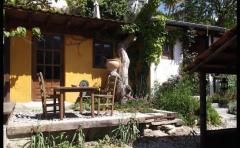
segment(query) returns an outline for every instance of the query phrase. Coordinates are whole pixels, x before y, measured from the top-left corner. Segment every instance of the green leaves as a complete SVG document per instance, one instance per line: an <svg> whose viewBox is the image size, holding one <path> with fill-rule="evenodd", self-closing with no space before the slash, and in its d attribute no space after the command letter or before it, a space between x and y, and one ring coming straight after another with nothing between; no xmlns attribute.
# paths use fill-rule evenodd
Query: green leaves
<svg viewBox="0 0 240 148"><path fill-rule="evenodd" d="M19 26L19 28L18 26L15 30L9 31L4 31L4 37L14 37L15 36L22 37L26 36L26 28L24 27Z"/></svg>
<svg viewBox="0 0 240 148"><path fill-rule="evenodd" d="M130 23L132 24L121 25L121 27L122 31L126 33L133 34L139 32L139 27L134 23Z"/></svg>
<svg viewBox="0 0 240 148"><path fill-rule="evenodd" d="M136 120L132 118L131 117L130 121L128 121L127 125L120 124L117 129L116 129L111 132L113 132L113 136L115 139L119 139L122 142L126 144L129 144L127 143L132 142L137 139L140 135L139 136L140 131L138 129L138 124Z"/></svg>
<svg viewBox="0 0 240 148"><path fill-rule="evenodd" d="M27 33L27 31L25 27L22 27L21 26L17 27L15 30L7 31L3 31L4 37L8 37L6 38L13 37L25 37ZM33 29L32 27L32 32L33 36L40 38L41 36L41 32L40 28L36 27L34 27Z"/></svg>
<svg viewBox="0 0 240 148"><path fill-rule="evenodd" d="M33 36L40 38L41 36L41 32L40 28L36 27L34 27L33 29L32 27L32 32Z"/></svg>

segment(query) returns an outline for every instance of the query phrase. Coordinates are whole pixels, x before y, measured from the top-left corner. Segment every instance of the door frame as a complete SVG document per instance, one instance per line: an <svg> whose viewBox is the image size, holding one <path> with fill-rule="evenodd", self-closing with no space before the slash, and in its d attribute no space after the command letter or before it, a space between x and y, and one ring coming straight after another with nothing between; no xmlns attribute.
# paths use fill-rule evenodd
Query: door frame
<svg viewBox="0 0 240 148"><path fill-rule="evenodd" d="M63 86L65 85L65 54L64 56L65 52L65 38L64 34L58 33L48 33L42 32L43 35L48 35L52 36L56 35L61 37L62 41L61 47L60 51L61 49L60 55L61 53L60 61L61 59L60 74L60 85ZM32 72L31 77L31 100L34 101L41 101L35 98L32 97L34 97L33 93L34 95L34 88L33 84L34 80L38 79L37 78L36 71L36 50L34 46L34 37L31 38L32 47L32 51L31 68L32 69L31 72Z"/></svg>

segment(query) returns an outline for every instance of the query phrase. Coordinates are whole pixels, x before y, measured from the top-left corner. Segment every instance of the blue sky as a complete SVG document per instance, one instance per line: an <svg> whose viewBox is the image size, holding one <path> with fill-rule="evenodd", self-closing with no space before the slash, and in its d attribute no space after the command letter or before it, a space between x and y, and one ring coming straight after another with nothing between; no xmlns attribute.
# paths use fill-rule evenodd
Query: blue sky
<svg viewBox="0 0 240 148"><path fill-rule="evenodd" d="M158 8L159 11L164 12L165 12L164 7L164 5L162 3Z"/></svg>

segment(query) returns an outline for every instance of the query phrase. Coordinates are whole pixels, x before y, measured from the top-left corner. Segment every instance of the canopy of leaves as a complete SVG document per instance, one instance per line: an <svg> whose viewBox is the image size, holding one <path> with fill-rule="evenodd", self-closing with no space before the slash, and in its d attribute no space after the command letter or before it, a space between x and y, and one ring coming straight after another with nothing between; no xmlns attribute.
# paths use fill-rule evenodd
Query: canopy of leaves
<svg viewBox="0 0 240 148"><path fill-rule="evenodd" d="M180 0L164 0L164 3L167 9L169 16L173 18L173 19L192 22L213 25L230 28L236 25L237 17L236 13L237 7L237 0L185 0L184 2Z"/></svg>
<svg viewBox="0 0 240 148"><path fill-rule="evenodd" d="M50 9L51 0L5 0L4 4L7 5L20 6L33 9Z"/></svg>
<svg viewBox="0 0 240 148"><path fill-rule="evenodd" d="M128 1L126 0L117 0L119 1L113 0L98 0L101 18L119 20L123 20L125 15L126 16L129 12L128 5ZM67 4L69 8L69 13L76 14L84 16L92 17L93 13L93 9L94 5L93 6L94 1L92 0L66 0Z"/></svg>

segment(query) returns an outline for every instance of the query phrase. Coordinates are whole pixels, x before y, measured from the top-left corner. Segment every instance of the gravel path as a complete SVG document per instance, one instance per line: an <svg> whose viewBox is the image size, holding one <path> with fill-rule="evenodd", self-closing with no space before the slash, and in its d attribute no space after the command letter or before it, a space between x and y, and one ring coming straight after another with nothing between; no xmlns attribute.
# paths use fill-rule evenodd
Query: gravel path
<svg viewBox="0 0 240 148"><path fill-rule="evenodd" d="M236 128L237 126L236 115L230 114L228 112L228 108L225 108L219 107L218 103L213 103L212 105L216 110L220 116L221 118L221 122L222 122L220 126L215 127L210 125L208 125L208 129L219 129L232 128Z"/></svg>

